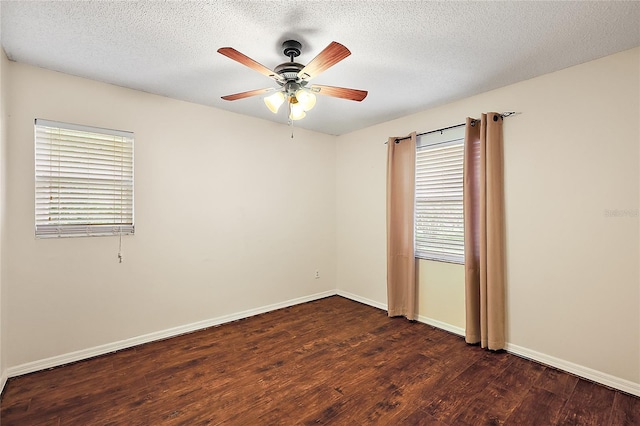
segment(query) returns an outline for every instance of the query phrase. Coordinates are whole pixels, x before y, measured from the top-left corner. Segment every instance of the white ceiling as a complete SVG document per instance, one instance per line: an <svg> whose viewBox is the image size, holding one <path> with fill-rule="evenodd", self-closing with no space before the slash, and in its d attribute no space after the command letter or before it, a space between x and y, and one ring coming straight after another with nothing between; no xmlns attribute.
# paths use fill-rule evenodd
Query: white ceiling
<svg viewBox="0 0 640 426"><path fill-rule="evenodd" d="M219 47L232 47L271 69L288 60L281 54L281 42L292 37L304 44L298 62L306 64L333 40L350 48L352 55L314 79L312 83L368 90L370 95L361 103L319 95L316 107L295 125L329 134L341 134L638 46L640 46L640 2L533 1L483 2L376 1L91 1L2 1L0 5L2 46L11 60L240 113L283 123L288 121L283 107L277 116L268 111L260 96L236 101L222 101L222 95L275 86L273 80L215 52Z"/></svg>

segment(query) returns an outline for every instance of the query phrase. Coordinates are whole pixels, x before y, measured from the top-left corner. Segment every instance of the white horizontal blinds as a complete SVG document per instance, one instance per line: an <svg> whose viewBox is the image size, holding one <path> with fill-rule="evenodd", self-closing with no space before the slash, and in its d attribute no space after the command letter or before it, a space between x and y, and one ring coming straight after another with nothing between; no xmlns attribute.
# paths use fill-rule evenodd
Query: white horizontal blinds
<svg viewBox="0 0 640 426"><path fill-rule="evenodd" d="M416 257L458 263L464 263L463 181L463 162L464 128L439 134L419 140L416 155L415 242Z"/></svg>
<svg viewBox="0 0 640 426"><path fill-rule="evenodd" d="M35 218L36 236L43 237L130 234L134 233L133 210L133 133L87 127L37 119L35 126L35 198Z"/></svg>

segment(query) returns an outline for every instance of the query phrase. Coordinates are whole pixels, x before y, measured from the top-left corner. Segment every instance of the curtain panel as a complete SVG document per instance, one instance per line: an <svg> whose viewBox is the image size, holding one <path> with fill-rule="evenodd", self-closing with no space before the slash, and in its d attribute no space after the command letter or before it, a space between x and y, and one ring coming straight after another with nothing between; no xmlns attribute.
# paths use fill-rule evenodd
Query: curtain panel
<svg viewBox="0 0 640 426"><path fill-rule="evenodd" d="M503 154L502 117L499 113L482 114L480 120L467 118L466 125L464 164L464 203L465 265L466 342L470 344L480 343L483 348L498 350L505 348L505 252Z"/></svg>
<svg viewBox="0 0 640 426"><path fill-rule="evenodd" d="M416 273L414 247L414 220L416 135L414 131L409 138L399 141L395 138L389 138L388 145L387 180L387 280L388 316L404 316L410 320L416 320Z"/></svg>

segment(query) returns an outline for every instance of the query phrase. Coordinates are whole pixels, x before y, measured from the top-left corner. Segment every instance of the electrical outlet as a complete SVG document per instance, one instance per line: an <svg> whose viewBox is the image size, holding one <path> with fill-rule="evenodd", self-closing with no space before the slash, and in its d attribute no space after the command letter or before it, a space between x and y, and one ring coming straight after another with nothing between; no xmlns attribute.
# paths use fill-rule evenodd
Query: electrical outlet
<svg viewBox="0 0 640 426"><path fill-rule="evenodd" d="M320 274L319 270L316 270L315 273L315 279L319 279L320 278Z"/></svg>

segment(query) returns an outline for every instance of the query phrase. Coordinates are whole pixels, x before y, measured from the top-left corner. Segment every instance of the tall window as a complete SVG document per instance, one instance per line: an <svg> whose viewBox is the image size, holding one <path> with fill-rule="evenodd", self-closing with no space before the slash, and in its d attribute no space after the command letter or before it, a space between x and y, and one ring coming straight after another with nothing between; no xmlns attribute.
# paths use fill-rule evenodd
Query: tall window
<svg viewBox="0 0 640 426"><path fill-rule="evenodd" d="M57 237L129 234L134 234L133 207L133 133L36 119L35 124L35 233L37 237Z"/></svg>
<svg viewBox="0 0 640 426"><path fill-rule="evenodd" d="M457 263L464 263L463 181L463 166L464 126L419 136L417 140L416 165L415 230L415 247L416 257L426 259Z"/></svg>

